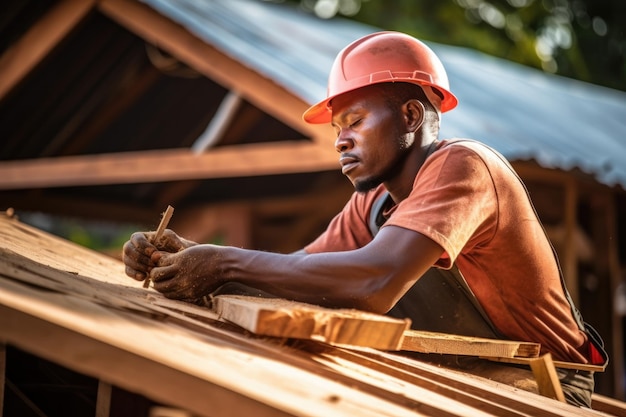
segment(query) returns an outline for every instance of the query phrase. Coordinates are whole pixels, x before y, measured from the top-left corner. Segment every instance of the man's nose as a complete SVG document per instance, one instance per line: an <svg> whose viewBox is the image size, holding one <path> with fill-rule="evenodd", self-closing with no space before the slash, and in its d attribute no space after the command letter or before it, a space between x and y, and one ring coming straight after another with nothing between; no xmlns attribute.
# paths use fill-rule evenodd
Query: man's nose
<svg viewBox="0 0 626 417"><path fill-rule="evenodd" d="M354 144L353 140L343 131L338 134L338 135L336 139L335 144L336 151L340 153L345 152L353 148Z"/></svg>

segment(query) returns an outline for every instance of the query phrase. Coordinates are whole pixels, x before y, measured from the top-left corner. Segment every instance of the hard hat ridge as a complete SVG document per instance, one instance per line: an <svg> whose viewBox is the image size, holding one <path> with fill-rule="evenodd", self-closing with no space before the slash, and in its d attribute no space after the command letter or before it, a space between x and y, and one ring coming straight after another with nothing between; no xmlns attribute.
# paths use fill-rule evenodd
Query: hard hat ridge
<svg viewBox="0 0 626 417"><path fill-rule="evenodd" d="M302 116L305 121L313 124L330 122L332 114L331 100L338 95L370 85L385 82L406 82L416 84L423 88L428 98L438 111L445 112L457 106L457 99L449 90L448 78L442 63L432 50L420 41L406 34L398 32L384 31L367 35L346 46L336 57L329 75L326 98L308 109ZM443 98L436 97L431 88L440 93Z"/></svg>

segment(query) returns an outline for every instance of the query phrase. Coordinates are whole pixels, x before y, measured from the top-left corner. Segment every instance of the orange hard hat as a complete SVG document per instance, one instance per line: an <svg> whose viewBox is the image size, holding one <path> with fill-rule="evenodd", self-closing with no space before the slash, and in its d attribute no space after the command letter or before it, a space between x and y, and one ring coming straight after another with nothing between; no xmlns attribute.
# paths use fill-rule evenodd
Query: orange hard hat
<svg viewBox="0 0 626 417"><path fill-rule="evenodd" d="M317 124L331 122L331 100L338 95L373 84L389 82L406 82L420 85L429 97L433 96L429 90L434 89L443 97L435 104L442 113L455 108L459 100L449 91L448 78L442 63L432 50L422 42L404 33L385 31L367 35L355 41L346 47L337 55L330 72L328 81L327 98L312 106L303 114L303 118L307 123Z"/></svg>

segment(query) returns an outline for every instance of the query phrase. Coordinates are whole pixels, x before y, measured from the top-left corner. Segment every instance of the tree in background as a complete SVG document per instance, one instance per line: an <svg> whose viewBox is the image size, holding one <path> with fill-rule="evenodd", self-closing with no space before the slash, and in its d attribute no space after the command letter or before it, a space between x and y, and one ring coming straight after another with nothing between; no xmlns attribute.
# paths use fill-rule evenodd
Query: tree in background
<svg viewBox="0 0 626 417"><path fill-rule="evenodd" d="M331 18L338 15L385 29L403 31L422 39L447 44L467 47L556 74L626 91L626 1L622 0L289 0L299 3L302 8L322 18Z"/></svg>

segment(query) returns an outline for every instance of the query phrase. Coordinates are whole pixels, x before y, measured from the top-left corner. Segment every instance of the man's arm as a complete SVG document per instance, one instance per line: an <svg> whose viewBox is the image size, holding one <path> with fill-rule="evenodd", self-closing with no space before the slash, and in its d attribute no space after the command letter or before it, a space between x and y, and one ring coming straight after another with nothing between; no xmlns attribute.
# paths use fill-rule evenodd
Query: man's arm
<svg viewBox="0 0 626 417"><path fill-rule="evenodd" d="M150 273L155 288L169 298L193 300L207 295L220 286L229 282L236 282L265 291L283 298L330 307L354 308L379 313L386 313L423 273L441 256L443 249L430 239L416 232L394 226L383 227L373 241L362 248L350 251L312 254L280 254L211 245L197 245L176 253L157 252L153 259L157 265Z"/></svg>

